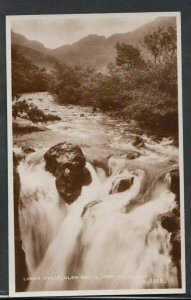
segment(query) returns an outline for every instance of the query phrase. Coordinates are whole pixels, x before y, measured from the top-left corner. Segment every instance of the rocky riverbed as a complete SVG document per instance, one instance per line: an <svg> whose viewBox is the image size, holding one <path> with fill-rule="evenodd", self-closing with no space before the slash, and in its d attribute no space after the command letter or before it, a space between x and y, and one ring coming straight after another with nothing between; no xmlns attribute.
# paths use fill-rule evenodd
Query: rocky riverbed
<svg viewBox="0 0 191 300"><path fill-rule="evenodd" d="M174 146L171 138L158 140L143 133L135 122L121 120L111 116L105 115L99 111L94 111L90 108L71 106L60 106L54 102L53 98L45 92L37 94L23 95L22 98L32 102L45 112L57 115L62 120L51 121L46 124L41 123L35 124L44 130L35 132L27 131L14 131L15 167L14 175L15 189L15 219L17 220L19 205L19 195L21 190L21 207L22 211L20 223L24 227L27 221L25 216L26 212L32 223L27 225L29 231L33 232L33 239L39 235L38 230L33 223L31 213L34 214L35 203L32 211L28 206L29 197L33 204L32 196L39 203L46 201L46 197L41 200L42 195L46 194L43 185L40 189L33 175L45 177L52 182L56 189L60 200L58 202L68 210L68 205L75 208L75 203L79 202L86 188L93 187L97 191L95 196L87 200L90 194L86 194L86 200L79 211L79 217L84 220L93 213L96 219L97 210L104 211L104 205L111 197L111 208L115 199L121 203L121 212L131 215L133 211L138 211L139 207L144 207L147 203L162 195L164 189L167 193L167 204L169 195L173 195L174 203L167 208L158 211L155 218L149 224L151 232L154 226L165 229L161 233L161 242L165 237L165 243L169 249L166 253L162 246L163 256L171 257L172 270L176 269L176 279L169 279L168 286L181 286L180 217L179 160L178 148ZM36 254L31 254L31 249L27 250L29 241L25 234L25 229L22 228L18 238L22 243L25 250L26 262L24 257L22 261L25 267L37 274L32 265L38 266L37 271L45 270L42 259L46 260L46 252L52 239L43 244L41 255L35 260ZM126 201L134 188L138 188L136 194ZM17 239L19 230L17 221L15 235ZM88 167L89 162L97 174ZM43 232L41 236L44 240L47 233ZM100 183L96 185L96 179L98 175ZM121 202L125 194L126 203ZM46 208L44 212L39 211L38 214L46 213ZM37 197L42 187L41 196ZM59 232L59 224L57 227L56 232ZM34 220L38 217L33 214ZM29 287L34 290L38 287ZM29 180L34 180L34 184ZM19 249L22 244L18 244Z"/></svg>

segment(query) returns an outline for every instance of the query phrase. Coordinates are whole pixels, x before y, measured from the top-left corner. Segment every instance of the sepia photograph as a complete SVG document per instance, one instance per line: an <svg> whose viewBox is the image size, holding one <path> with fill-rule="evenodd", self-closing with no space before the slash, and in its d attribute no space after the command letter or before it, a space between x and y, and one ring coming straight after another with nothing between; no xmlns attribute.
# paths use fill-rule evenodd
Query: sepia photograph
<svg viewBox="0 0 191 300"><path fill-rule="evenodd" d="M184 222L183 153L182 110L181 53L181 15L177 12L44 15L6 16L8 136L9 170L9 272L10 295L24 296L51 295L174 294L185 292L185 247Z"/></svg>

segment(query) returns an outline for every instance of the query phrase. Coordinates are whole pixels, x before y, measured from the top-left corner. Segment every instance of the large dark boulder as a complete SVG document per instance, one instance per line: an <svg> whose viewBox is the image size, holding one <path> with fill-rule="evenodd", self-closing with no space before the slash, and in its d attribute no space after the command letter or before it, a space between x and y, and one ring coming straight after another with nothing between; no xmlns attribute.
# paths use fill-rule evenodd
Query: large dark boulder
<svg viewBox="0 0 191 300"><path fill-rule="evenodd" d="M81 149L78 145L74 145L70 143L66 142L64 142L56 145L52 147L45 153L44 158L46 162L46 170L52 173L56 177L64 172L66 174L73 170L78 171L84 168L85 166L86 161Z"/></svg>
<svg viewBox="0 0 191 300"><path fill-rule="evenodd" d="M46 162L46 167L45 165L46 170L52 173L56 178L56 186L60 196L62 197L64 201L70 204L75 201L77 197L81 194L81 190L84 185L88 185L91 181L91 176L89 172L85 167L86 161L81 149L78 145L74 145L68 142L64 142L56 145L52 147L45 153L44 158Z"/></svg>

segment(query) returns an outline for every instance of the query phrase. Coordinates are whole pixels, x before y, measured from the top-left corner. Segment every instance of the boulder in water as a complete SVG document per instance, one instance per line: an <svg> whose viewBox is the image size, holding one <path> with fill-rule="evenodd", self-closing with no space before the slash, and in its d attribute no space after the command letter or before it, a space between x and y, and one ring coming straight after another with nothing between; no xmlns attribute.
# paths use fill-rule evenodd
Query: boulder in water
<svg viewBox="0 0 191 300"><path fill-rule="evenodd" d="M71 172L72 171L81 171L81 169L85 168L85 165L86 161L81 149L78 145L74 145L70 143L66 142L64 142L56 145L52 147L45 153L44 158L46 162L46 170L52 173L56 177L62 174L67 174Z"/></svg>
<svg viewBox="0 0 191 300"><path fill-rule="evenodd" d="M172 232L173 232L179 229L180 227L180 220L173 212L171 213L165 214L161 219L161 223L162 227L166 229L167 231Z"/></svg>
<svg viewBox="0 0 191 300"><path fill-rule="evenodd" d="M29 154L34 152L37 151L33 148L27 145L23 146L22 145L22 150L23 150L25 154Z"/></svg>
<svg viewBox="0 0 191 300"><path fill-rule="evenodd" d="M135 159L139 157L140 157L140 153L136 151L129 151L127 152L126 153L126 158L129 159Z"/></svg>
<svg viewBox="0 0 191 300"><path fill-rule="evenodd" d="M120 178L116 179L113 183L110 191L109 194L111 194L123 192L129 189L132 185L134 181L134 177L130 177L132 178Z"/></svg>
<svg viewBox="0 0 191 300"><path fill-rule="evenodd" d="M124 179L120 180L118 187L116 192L119 193L119 192L123 192L130 188L132 185L134 181L134 177L129 178L131 179Z"/></svg>
<svg viewBox="0 0 191 300"><path fill-rule="evenodd" d="M138 147L144 147L145 145L143 139L139 136L137 136L134 141L133 144L133 146Z"/></svg>
<svg viewBox="0 0 191 300"><path fill-rule="evenodd" d="M14 158L15 156L14 160L15 158L18 162L24 159L26 156L27 155L36 151L35 149L27 145L23 146L14 146Z"/></svg>
<svg viewBox="0 0 191 300"><path fill-rule="evenodd" d="M75 201L76 199L81 193L82 186L91 183L91 176L89 172L85 166L86 161L81 149L78 145L74 145L68 142L64 142L56 145L52 147L45 153L44 158L46 162L46 167L45 165L46 170L52 173L56 178L56 186L59 193L63 200L69 204Z"/></svg>
<svg viewBox="0 0 191 300"><path fill-rule="evenodd" d="M92 113L96 113L98 110L99 109L95 107L92 109Z"/></svg>
<svg viewBox="0 0 191 300"><path fill-rule="evenodd" d="M179 261L181 258L181 243L180 224L180 218L178 218L172 213L171 213L164 215L161 219L161 223L162 227L166 229L167 231L171 233L170 241L171 245L171 255L177 266L179 265Z"/></svg>

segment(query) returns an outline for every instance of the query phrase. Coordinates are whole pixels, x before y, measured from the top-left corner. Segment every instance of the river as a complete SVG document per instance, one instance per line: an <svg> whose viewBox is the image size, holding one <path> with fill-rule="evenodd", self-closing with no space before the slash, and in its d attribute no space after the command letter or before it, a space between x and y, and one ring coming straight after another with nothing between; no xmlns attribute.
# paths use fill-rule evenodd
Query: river
<svg viewBox="0 0 191 300"><path fill-rule="evenodd" d="M176 208L175 195L170 190L171 177L169 172L177 168L179 164L179 153L178 148L174 146L171 138L164 138L158 141L141 132L136 123L109 116L99 111L93 112L91 108L68 105L58 105L48 93L23 94L21 99L32 102L45 112L55 114L61 117L60 121L46 123L47 131L14 135L15 152L21 146L26 144L38 150L28 155L20 163L18 167L21 182L20 209L20 224L23 247L26 257L29 279L28 291L69 290L122 289L178 288L178 271L171 255L170 233L160 225L160 216L171 211ZM90 173L92 180L91 184L83 187L81 194L73 204L69 205L61 201L56 188L54 176L45 170L43 155L47 149L56 144L65 141L78 144L81 148L87 160L86 166ZM118 192L119 181L124 178L132 179L130 188L122 192ZM108 177L103 168L94 166L92 160L104 161L111 171ZM140 133L145 147L133 146L135 138ZM126 155L130 151L135 151L140 155L135 159L128 159Z"/></svg>

